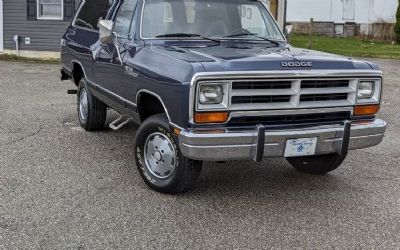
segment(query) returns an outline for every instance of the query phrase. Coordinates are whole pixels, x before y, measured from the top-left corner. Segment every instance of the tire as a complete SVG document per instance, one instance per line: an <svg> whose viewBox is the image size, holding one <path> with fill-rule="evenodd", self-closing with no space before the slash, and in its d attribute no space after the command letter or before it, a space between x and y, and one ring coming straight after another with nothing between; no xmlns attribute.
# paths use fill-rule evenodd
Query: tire
<svg viewBox="0 0 400 250"><path fill-rule="evenodd" d="M297 170L300 172L317 175L322 175L335 170L343 163L345 157L334 154L330 154L326 155L310 156L303 157L299 157L287 158L288 162Z"/></svg>
<svg viewBox="0 0 400 250"><path fill-rule="evenodd" d="M104 129L104 125L106 120L107 110L107 106L102 102L94 96L93 96L84 79L82 79L79 84L78 87L77 102L77 106L78 116L81 127L88 131L92 131Z"/></svg>
<svg viewBox="0 0 400 250"><path fill-rule="evenodd" d="M135 141L135 159L138 170L145 183L152 189L162 193L171 194L176 194L185 192L194 188L200 175L202 168L202 162L189 159L183 156L180 150L177 137L171 133L168 121L164 114L159 114L150 117L143 122L137 133Z"/></svg>

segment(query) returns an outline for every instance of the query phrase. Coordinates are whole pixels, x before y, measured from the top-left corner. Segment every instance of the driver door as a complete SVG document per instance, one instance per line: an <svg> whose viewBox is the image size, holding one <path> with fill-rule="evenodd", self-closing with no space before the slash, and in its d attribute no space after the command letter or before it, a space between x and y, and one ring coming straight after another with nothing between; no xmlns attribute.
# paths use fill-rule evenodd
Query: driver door
<svg viewBox="0 0 400 250"><path fill-rule="evenodd" d="M94 56L94 70L93 70L96 83L98 84L102 93L105 98L124 109L125 107L125 101L128 97L126 91L126 86L132 85L132 79L125 71L125 62L124 58L129 57L129 51L131 48L127 46L127 43L131 37L131 30L133 23L133 19L137 4L137 0L125 0L120 3L119 9L114 19L114 29L113 27L114 36L113 43L109 44L101 44L99 41L92 49Z"/></svg>

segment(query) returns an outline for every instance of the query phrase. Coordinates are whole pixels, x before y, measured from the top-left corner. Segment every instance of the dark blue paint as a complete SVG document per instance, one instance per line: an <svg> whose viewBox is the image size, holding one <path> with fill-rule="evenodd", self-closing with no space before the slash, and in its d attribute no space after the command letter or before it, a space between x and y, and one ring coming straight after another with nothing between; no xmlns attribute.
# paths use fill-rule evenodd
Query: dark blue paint
<svg viewBox="0 0 400 250"><path fill-rule="evenodd" d="M136 95L142 88L151 91L159 95L166 106L172 122L185 128L189 126L189 83L195 73L204 72L287 70L299 70L300 68L283 68L281 64L284 61L305 61L314 63L312 68L302 68L300 70L378 69L377 65L331 54L291 47L282 40L280 48L266 41L259 41L245 42L241 40L225 41L220 44L210 41L180 40L142 40L136 31L132 40L119 40L118 42L122 57L122 65L118 58L114 45L103 46L98 41L98 33L76 27L70 26L64 36L67 45L61 48L62 66L67 73L74 70L74 61L80 62L84 68L87 79L99 98L113 108L122 113L131 114L135 111ZM143 1L139 0L134 22L133 31L139 30L141 9L143 8ZM108 19L115 18L115 13L111 12ZM100 50L96 57L93 56L95 50Z"/></svg>

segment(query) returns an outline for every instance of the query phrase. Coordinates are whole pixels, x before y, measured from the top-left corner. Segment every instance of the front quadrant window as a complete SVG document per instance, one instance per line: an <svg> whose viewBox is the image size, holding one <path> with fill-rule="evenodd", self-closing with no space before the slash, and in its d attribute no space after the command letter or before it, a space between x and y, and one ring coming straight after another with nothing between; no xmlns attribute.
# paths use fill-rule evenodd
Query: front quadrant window
<svg viewBox="0 0 400 250"><path fill-rule="evenodd" d="M37 0L37 19L58 20L62 20L63 18L63 0Z"/></svg>
<svg viewBox="0 0 400 250"><path fill-rule="evenodd" d="M114 32L116 32L119 38L123 38L125 39L129 37L129 32L130 32L134 14L136 8L137 0L125 0L121 6L116 17L114 27Z"/></svg>

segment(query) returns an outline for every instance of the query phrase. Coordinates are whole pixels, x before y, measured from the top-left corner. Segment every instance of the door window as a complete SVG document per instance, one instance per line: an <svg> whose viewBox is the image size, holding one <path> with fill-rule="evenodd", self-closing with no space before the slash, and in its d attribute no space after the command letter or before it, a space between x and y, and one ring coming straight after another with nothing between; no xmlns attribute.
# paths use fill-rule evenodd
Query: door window
<svg viewBox="0 0 400 250"><path fill-rule="evenodd" d="M137 3L137 0L125 0L121 6L118 12L117 16L115 20L114 31L115 32L117 33L119 38L123 38L126 39L129 37L133 18Z"/></svg>

